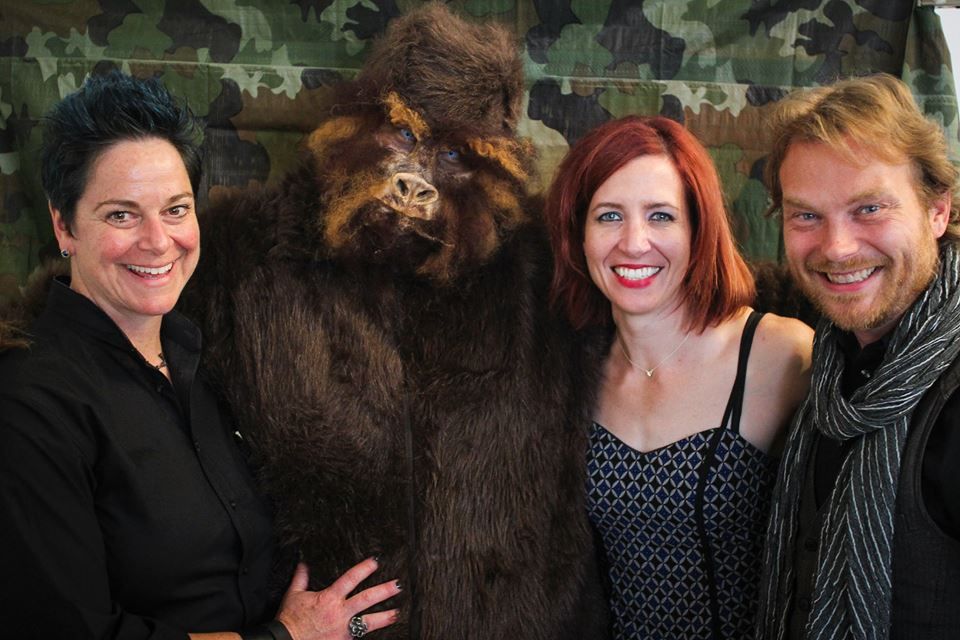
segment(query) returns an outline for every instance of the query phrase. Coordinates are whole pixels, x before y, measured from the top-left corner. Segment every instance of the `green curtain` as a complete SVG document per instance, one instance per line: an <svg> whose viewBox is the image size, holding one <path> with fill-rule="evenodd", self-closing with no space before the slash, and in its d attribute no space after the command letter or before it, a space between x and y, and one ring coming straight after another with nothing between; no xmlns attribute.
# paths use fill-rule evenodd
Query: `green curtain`
<svg viewBox="0 0 960 640"><path fill-rule="evenodd" d="M924 110L945 127L956 159L960 148L956 94L948 50L934 9L914 7L914 0L456 0L448 4L471 19L499 21L513 30L525 51L527 99L521 130L538 148L541 176L530 188L543 188L569 144L599 122L631 113L663 114L682 121L706 143L719 168L739 239L749 258L776 258L780 256L779 222L763 217L768 199L760 178L768 139L762 124L770 105L794 88L826 83L836 78L883 70L906 80ZM40 260L56 254L38 170L39 120L52 104L79 86L88 73L116 67L139 76L157 75L207 121L206 166L201 198L211 189L232 189L275 178L295 161L297 142L322 116L334 83L357 73L369 44L391 18L420 3L413 0L171 1L155 0L19 0L0 9L0 299L11 299Z"/></svg>

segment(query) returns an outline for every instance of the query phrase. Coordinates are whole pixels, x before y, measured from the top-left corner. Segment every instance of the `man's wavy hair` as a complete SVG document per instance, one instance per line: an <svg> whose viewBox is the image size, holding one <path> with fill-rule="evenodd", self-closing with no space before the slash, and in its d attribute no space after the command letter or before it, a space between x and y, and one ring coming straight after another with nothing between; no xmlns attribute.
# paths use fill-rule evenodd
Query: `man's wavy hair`
<svg viewBox="0 0 960 640"><path fill-rule="evenodd" d="M926 207L949 192L953 195L948 227L942 241L960 242L960 212L958 202L958 168L950 161L944 130L935 122L928 119L920 112L909 89L898 79L886 73L838 81L832 85L795 92L780 102L769 122L774 143L765 165L765 179L772 201L767 215L781 212L783 194L780 179L780 169L791 144L795 142L820 142L858 162L853 146L866 148L883 161L895 164L907 161L913 163L917 193L921 203Z"/></svg>

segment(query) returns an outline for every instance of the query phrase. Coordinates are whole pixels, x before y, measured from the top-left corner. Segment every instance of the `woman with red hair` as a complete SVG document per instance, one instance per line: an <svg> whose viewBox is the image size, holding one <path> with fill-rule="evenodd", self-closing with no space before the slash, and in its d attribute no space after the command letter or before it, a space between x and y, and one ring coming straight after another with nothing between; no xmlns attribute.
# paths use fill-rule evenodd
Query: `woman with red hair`
<svg viewBox="0 0 960 640"><path fill-rule="evenodd" d="M629 117L599 126L574 145L562 163L546 200L546 215L555 255L553 299L583 334L588 353L593 334L599 335L600 376L588 457L588 511L603 543L608 569L615 638L706 638L726 640L751 637L762 540L774 475L773 451L808 384L812 331L800 321L758 313L749 308L756 293L751 273L734 245L716 169L704 147L682 126L664 117Z"/></svg>

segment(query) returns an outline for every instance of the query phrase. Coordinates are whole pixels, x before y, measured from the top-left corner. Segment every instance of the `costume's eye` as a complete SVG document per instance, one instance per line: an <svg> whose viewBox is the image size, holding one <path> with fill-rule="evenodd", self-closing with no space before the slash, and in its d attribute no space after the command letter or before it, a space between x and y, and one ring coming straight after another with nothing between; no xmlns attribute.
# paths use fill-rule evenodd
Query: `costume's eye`
<svg viewBox="0 0 960 640"><path fill-rule="evenodd" d="M454 149L446 149L439 152L439 157L442 162L453 165L461 165L461 155L459 151Z"/></svg>
<svg viewBox="0 0 960 640"><path fill-rule="evenodd" d="M406 128L400 128L399 132L402 138L408 142L414 143L418 140L412 131Z"/></svg>

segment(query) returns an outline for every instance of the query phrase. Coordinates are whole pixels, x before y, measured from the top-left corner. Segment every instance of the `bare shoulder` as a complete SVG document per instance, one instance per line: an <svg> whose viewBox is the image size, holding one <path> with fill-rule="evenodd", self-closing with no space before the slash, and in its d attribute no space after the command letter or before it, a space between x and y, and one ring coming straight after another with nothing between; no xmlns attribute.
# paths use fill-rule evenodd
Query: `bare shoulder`
<svg viewBox="0 0 960 640"><path fill-rule="evenodd" d="M766 365L762 368L773 367L783 368L794 374L808 371L810 367L814 332L810 326L795 318L783 317L768 312L757 327L753 350L759 362Z"/></svg>
<svg viewBox="0 0 960 640"><path fill-rule="evenodd" d="M786 426L797 407L807 393L810 378L813 329L797 319L766 314L758 326L748 364L741 433L762 450L776 452L779 448Z"/></svg>

